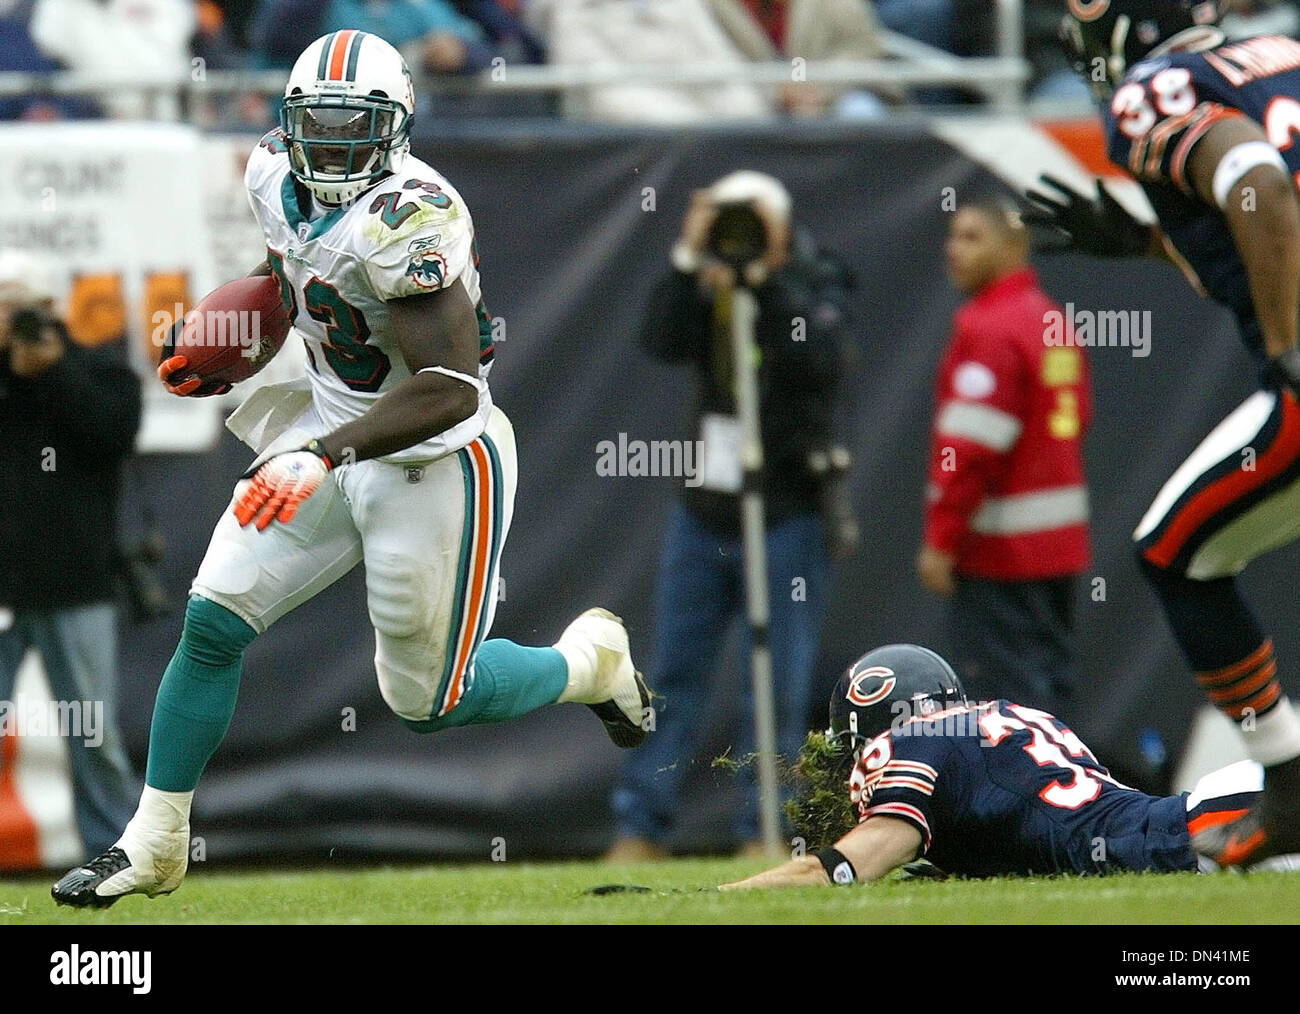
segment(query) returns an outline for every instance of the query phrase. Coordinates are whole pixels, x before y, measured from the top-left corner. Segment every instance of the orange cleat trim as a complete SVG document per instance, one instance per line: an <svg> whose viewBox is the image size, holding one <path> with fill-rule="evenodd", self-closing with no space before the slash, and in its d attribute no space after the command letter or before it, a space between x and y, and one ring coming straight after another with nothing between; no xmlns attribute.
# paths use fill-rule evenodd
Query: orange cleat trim
<svg viewBox="0 0 1300 1014"><path fill-rule="evenodd" d="M1245 816L1249 811L1245 808L1236 810L1214 811L1202 814L1188 822L1189 833L1194 836L1210 828L1224 825Z"/></svg>
<svg viewBox="0 0 1300 1014"><path fill-rule="evenodd" d="M1266 832L1261 828L1244 840L1239 840L1235 834L1231 836L1228 843L1220 854L1217 860L1222 866L1240 866L1256 851L1266 842Z"/></svg>

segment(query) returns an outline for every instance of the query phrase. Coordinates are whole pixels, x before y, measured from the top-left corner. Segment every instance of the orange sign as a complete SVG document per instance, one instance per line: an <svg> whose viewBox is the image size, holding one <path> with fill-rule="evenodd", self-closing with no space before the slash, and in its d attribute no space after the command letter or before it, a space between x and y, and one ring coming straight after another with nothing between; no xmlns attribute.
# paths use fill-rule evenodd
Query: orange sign
<svg viewBox="0 0 1300 1014"><path fill-rule="evenodd" d="M66 323L72 339L85 346L97 346L125 336L127 320L127 314L120 273L79 275L73 277L68 302Z"/></svg>

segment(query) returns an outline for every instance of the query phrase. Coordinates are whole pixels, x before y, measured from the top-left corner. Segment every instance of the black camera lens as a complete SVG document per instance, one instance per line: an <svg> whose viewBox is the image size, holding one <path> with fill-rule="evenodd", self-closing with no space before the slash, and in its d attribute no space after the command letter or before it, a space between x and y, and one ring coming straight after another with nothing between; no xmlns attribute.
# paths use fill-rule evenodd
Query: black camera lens
<svg viewBox="0 0 1300 1014"><path fill-rule="evenodd" d="M768 238L765 224L750 202L732 202L719 205L715 219L709 234L707 248L713 256L739 270L762 258L767 250Z"/></svg>
<svg viewBox="0 0 1300 1014"><path fill-rule="evenodd" d="M28 308L14 312L10 319L11 339L16 342L31 344L40 343L42 331L47 322L45 316L37 310Z"/></svg>

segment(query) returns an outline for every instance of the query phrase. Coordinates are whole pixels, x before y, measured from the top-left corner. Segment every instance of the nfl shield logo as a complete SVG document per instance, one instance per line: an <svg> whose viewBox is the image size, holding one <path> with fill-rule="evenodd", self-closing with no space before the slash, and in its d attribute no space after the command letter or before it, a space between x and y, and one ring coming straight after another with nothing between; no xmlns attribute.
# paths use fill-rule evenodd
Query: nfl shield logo
<svg viewBox="0 0 1300 1014"><path fill-rule="evenodd" d="M299 241L305 241L311 229L311 224L307 222L300 222L297 229Z"/></svg>
<svg viewBox="0 0 1300 1014"><path fill-rule="evenodd" d="M406 468L406 478L407 482L412 484L420 482L424 473L424 468L421 466L411 466Z"/></svg>

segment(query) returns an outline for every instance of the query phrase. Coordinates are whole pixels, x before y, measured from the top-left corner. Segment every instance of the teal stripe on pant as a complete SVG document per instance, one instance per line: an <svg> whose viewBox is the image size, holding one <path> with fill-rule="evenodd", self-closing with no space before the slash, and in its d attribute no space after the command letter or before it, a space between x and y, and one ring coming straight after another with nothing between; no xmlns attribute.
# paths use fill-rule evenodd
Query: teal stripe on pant
<svg viewBox="0 0 1300 1014"><path fill-rule="evenodd" d="M431 708L430 719L435 718L447 694L449 683L454 674L456 658L456 648L466 606L466 598L474 541L474 509L477 491L473 467L467 449L462 449L456 456L461 467L464 486L464 499L463 542L458 566L454 602L447 637L447 656Z"/></svg>
<svg viewBox="0 0 1300 1014"><path fill-rule="evenodd" d="M485 597L494 596L502 547L503 503L505 492L499 453L493 441L485 434L475 441L483 448L488 464L488 475L480 475L469 447L461 450L458 455L463 474L465 503L464 537L456 584L455 600L449 632L446 662L432 706L431 718L436 718L448 696L451 681L455 676L456 655L465 615L471 604L469 599L472 577L473 553L478 537L476 508L482 486L486 483L491 491L490 535L483 588ZM487 600L480 608L466 664L465 689L462 693L461 701L473 677L474 659L487 630ZM459 700L452 710L460 706Z"/></svg>
<svg viewBox="0 0 1300 1014"><path fill-rule="evenodd" d="M503 545L502 532L504 489L499 453L492 439L485 434L480 438L490 465L493 494L491 505L492 513L492 534L485 588L487 597L495 596L501 550ZM485 603L479 616L469 663L472 668L474 656L487 632L488 610Z"/></svg>
<svg viewBox="0 0 1300 1014"><path fill-rule="evenodd" d="M457 706L445 715L421 721L402 719L411 730L424 733L473 724L492 724L521 716L556 701L567 686L569 670L562 654L553 647L527 647L502 639L492 639L482 645L473 661L472 680Z"/></svg>

